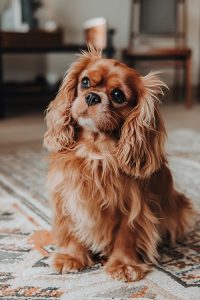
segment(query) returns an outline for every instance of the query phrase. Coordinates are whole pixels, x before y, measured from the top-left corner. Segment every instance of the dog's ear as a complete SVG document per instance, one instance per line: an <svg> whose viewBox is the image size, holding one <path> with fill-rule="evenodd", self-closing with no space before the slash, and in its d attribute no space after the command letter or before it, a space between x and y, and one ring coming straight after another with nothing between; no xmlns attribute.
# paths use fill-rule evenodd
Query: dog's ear
<svg viewBox="0 0 200 300"><path fill-rule="evenodd" d="M70 99L67 99L65 93L60 91L57 96L56 99L51 102L46 112L47 131L44 136L44 145L48 150L52 152L56 152L61 151L66 149L74 144L74 126L73 121L71 115L71 103Z"/></svg>
<svg viewBox="0 0 200 300"><path fill-rule="evenodd" d="M151 73L144 77L141 77L141 81L138 93L138 101L137 105L128 116L122 128L120 138L115 153L122 171L131 176L135 176L137 178L147 178L154 172L159 169L165 157L164 150L164 144L166 132L162 118L159 109L159 100L158 98L159 94L163 94L162 88L167 86L153 73Z"/></svg>
<svg viewBox="0 0 200 300"><path fill-rule="evenodd" d="M89 52L84 52L80 55L76 62L73 63L69 69L62 83L57 96L56 99L51 102L46 112L47 131L44 136L44 145L49 151L54 152L62 151L67 149L71 147L75 144L75 131L74 122L72 118L71 111L71 107L73 102L77 95L77 91L78 79L80 74L86 67L91 60L91 59L95 59L100 57L101 53L94 49L89 48Z"/></svg>

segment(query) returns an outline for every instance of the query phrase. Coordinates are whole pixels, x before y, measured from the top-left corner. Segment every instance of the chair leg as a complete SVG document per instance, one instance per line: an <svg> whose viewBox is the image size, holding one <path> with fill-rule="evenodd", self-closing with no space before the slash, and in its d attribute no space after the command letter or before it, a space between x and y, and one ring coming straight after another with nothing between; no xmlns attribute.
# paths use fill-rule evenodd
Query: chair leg
<svg viewBox="0 0 200 300"><path fill-rule="evenodd" d="M3 119L5 116L5 103L4 94L3 79L3 59L1 51L0 52L0 119Z"/></svg>
<svg viewBox="0 0 200 300"><path fill-rule="evenodd" d="M191 108L193 104L192 95L192 90L191 75L192 59L190 55L186 60L185 63L185 104L186 108Z"/></svg>

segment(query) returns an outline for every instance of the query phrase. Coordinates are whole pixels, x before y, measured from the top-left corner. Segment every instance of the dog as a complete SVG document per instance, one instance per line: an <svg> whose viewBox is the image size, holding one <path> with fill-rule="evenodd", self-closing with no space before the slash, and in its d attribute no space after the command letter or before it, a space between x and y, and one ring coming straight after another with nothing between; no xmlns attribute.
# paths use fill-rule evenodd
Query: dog
<svg viewBox="0 0 200 300"><path fill-rule="evenodd" d="M167 240L174 243L184 235L191 217L192 209L190 200L174 188L172 176L168 164L164 147L166 135L165 128L159 107L159 98L165 85L154 72L143 77L137 71L114 59L103 58L101 52L92 48L79 55L78 59L72 64L63 80L56 99L50 103L46 113L47 129L44 138L44 145L50 152L48 179L47 185L53 206L54 214L53 232L57 248L53 257L53 265L56 270L61 273L77 271L93 264L93 254L98 254L106 258L105 271L114 278L125 281L135 281L144 277L159 257L158 248L162 242Z"/></svg>

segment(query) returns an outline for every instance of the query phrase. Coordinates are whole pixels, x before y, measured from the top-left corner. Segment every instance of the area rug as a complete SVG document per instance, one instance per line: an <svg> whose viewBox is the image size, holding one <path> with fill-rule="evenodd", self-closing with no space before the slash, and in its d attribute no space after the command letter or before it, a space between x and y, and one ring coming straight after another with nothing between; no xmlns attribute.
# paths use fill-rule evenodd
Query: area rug
<svg viewBox="0 0 200 300"><path fill-rule="evenodd" d="M51 254L54 249L51 234L51 211L45 187L45 182L47 166L47 154L41 150L28 149L19 152L14 150L0 156L0 299L33 299L42 300L46 299L89 300L133 299L182 300L195 300L200 299L200 219L196 221L196 225L183 241L172 248L163 247L160 261L153 268L152 272L148 274L146 278L135 283L125 283L113 280L105 274L102 263L98 263L91 268L86 269L78 273L58 274L51 268L49 263ZM177 188L187 194L193 201L196 210L200 210L200 132L183 129L170 132L167 147L171 166Z"/></svg>

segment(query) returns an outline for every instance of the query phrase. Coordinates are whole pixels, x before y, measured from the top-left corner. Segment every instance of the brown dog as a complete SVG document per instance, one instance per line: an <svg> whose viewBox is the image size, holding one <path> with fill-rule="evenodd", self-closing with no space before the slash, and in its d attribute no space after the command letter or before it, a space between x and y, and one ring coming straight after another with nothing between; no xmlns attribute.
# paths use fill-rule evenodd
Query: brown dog
<svg viewBox="0 0 200 300"><path fill-rule="evenodd" d="M83 53L76 62L72 64L62 84L57 97L49 106L46 117L48 130L45 135L44 145L51 152L48 185L55 211L54 222L54 234L57 241L57 250L54 256L54 267L61 272L79 270L92 264L92 253L99 253L108 258L105 268L112 277L128 281L133 281L142 278L149 269L149 265L155 262L158 257L157 247L164 237L169 237L173 243L184 234L192 209L189 201L185 196L174 189L172 176L167 163L164 146L166 132L159 109L159 102L158 97L162 92L161 88L166 86L152 73L142 78L135 70L115 60L102 58L101 53L93 49L88 52Z"/></svg>

